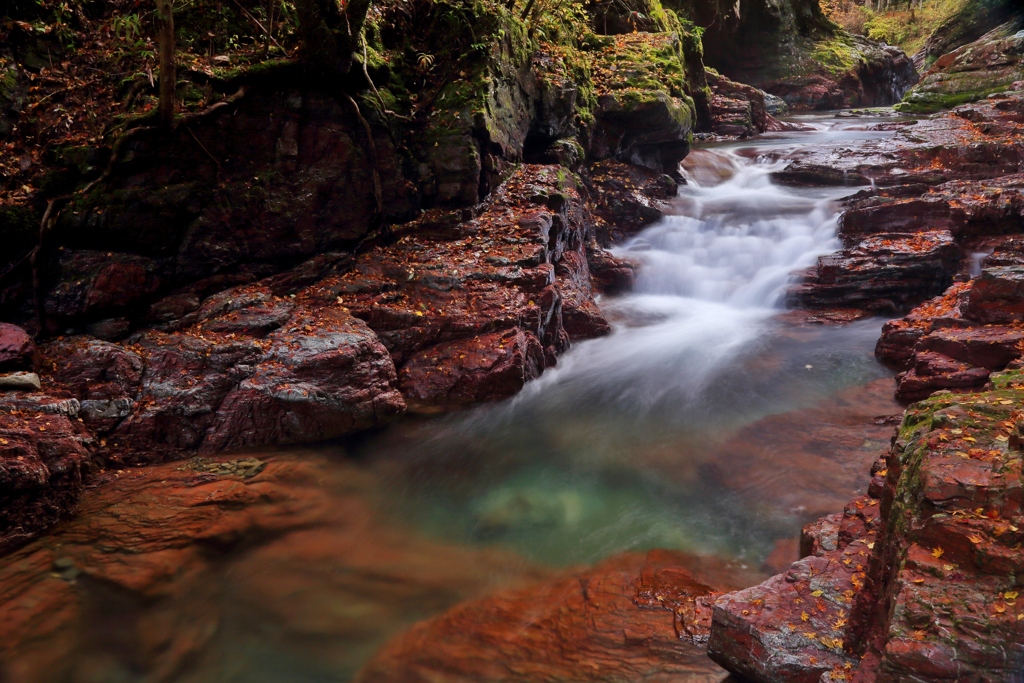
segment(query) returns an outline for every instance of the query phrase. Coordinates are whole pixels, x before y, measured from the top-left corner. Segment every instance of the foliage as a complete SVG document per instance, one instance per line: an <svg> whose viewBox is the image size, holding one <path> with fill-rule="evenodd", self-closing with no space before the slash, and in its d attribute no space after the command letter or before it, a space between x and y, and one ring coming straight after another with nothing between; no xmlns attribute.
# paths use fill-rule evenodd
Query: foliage
<svg viewBox="0 0 1024 683"><path fill-rule="evenodd" d="M828 17L848 31L899 47L909 54L913 54L922 47L926 39L937 27L964 7L968 0L924 0L921 4L906 2L893 2L890 10L875 11L869 3L863 4L855 0L824 0L822 7Z"/></svg>
<svg viewBox="0 0 1024 683"><path fill-rule="evenodd" d="M9 0L0 3L0 90L24 93L20 114L6 139L0 139L0 204L25 202L50 181L57 147L69 145L98 145L108 141L124 121L144 115L154 107L156 91L155 13L153 0ZM210 86L211 79L242 66L254 67L266 61L296 54L298 45L294 6L290 0L176 0L174 4L178 44L177 54L179 111L200 110L223 95ZM272 36L266 30L271 8L274 16Z"/></svg>

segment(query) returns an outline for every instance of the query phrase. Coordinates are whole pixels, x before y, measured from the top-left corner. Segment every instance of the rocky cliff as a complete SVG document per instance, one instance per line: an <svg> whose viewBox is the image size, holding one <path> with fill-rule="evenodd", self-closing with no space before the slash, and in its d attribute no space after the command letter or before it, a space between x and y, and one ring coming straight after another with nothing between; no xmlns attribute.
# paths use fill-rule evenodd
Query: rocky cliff
<svg viewBox="0 0 1024 683"><path fill-rule="evenodd" d="M680 0L666 4L704 28L703 39L706 63L732 79L755 86L784 99L791 107L799 109L837 109L845 107L888 105L898 101L919 78L911 60L898 49L849 34L832 24L823 14L817 0L742 0L736 3L717 0Z"/></svg>

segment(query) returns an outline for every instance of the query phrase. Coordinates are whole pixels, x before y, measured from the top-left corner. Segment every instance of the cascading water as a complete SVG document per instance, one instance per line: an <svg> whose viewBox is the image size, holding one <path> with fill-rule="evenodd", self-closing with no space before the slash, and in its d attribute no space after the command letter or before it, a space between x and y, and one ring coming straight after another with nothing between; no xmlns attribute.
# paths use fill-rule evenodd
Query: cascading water
<svg viewBox="0 0 1024 683"><path fill-rule="evenodd" d="M815 118L816 131L786 134L693 152L684 164L687 179L667 216L616 249L640 266L635 292L598 302L613 324L612 335L578 344L512 400L431 419L408 417L336 455L331 449L272 456L277 479L242 485L226 479L192 489L204 474L148 468L119 478L128 498L83 505L78 522L97 535L94 556L117 572L137 571L156 588L142 598L80 572L60 546L39 548L19 569L40 579L27 597L41 605L82 604L81 622L53 634L35 633L28 646L59 673L49 680L104 681L178 680L253 683L350 680L390 638L462 601L550 577L560 566L593 563L621 552L663 548L716 556L709 564L750 584L766 576L760 565L770 554L788 562L800 524L834 511L862 489L865 471L889 438L891 427L873 417L896 412L889 373L872 358L880 321L814 327L781 316L780 299L792 273L835 247L836 202L848 189L800 190L773 185L770 173L802 148L826 146L885 134ZM202 540L191 546L120 558L116 534L144 532L126 547L147 546L163 532L142 523L177 526L181 505L202 511L187 515ZM149 488L134 477L169 476L183 482L163 508L164 488ZM232 500L252 494L262 503L234 511ZM719 680L723 672L710 671L685 680Z"/></svg>
<svg viewBox="0 0 1024 683"><path fill-rule="evenodd" d="M366 448L415 510L418 522L434 533L463 540L505 543L532 557L554 563L591 562L618 550L665 546L760 560L776 538L790 536L824 505L841 506L861 482L859 476L808 479L795 463L755 467L747 474L724 476L739 430L771 415L811 406L839 392L888 375L872 358L878 320L831 328L796 327L779 319L783 295L793 273L840 246L835 236L839 199L849 188L794 189L772 183L771 174L802 147L873 136L871 132L827 123L810 132L692 152L684 164L686 179L667 216L614 250L639 265L634 292L598 302L613 324L612 335L576 345L559 363L510 401L392 431ZM801 486L830 489L828 503L801 501L785 478Z"/></svg>

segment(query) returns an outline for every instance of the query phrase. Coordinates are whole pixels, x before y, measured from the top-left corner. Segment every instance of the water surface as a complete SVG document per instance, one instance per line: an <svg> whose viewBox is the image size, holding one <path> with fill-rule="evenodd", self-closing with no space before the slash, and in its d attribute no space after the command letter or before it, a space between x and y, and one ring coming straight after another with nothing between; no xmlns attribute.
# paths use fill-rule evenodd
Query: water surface
<svg viewBox="0 0 1024 683"><path fill-rule="evenodd" d="M595 563L618 552L659 547L720 556L750 577L795 558L792 542L803 523L839 508L864 489L866 470L892 431L883 418L899 409L891 400L891 376L872 356L882 320L871 319L841 326L800 325L782 313L780 302L793 273L836 248L837 200L852 189L793 189L773 185L770 174L803 149L849 145L890 134L856 121L805 116L812 129L695 150L684 163L687 179L667 216L615 250L640 266L635 292L598 302L614 326L608 337L577 344L550 370L511 400L437 418L410 417L346 449L272 457L263 481L244 488L221 480L198 485L171 464L144 468L86 494L80 515L0 567L0 588L24 603L0 603L12 620L51 604L37 633L21 631L15 662L0 662L0 679L62 681L289 683L351 680L379 647L404 629L463 600L549 577L563 566ZM206 496L246 495L244 489L262 497L237 507L207 505Z"/></svg>

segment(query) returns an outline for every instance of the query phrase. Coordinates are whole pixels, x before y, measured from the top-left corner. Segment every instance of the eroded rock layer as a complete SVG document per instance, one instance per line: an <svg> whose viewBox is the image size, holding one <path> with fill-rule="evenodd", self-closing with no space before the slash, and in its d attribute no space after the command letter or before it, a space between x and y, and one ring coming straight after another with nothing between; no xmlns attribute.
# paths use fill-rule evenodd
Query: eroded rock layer
<svg viewBox="0 0 1024 683"><path fill-rule="evenodd" d="M710 656L728 669L758 682L797 681L905 681L1011 680L1024 668L1024 644L1019 630L1020 556L1020 471L1023 454L1019 426L1024 395L1024 379L1017 370L992 375L987 391L962 396L943 391L909 408L888 452L872 469L873 478L866 497L852 501L845 511L805 527L801 549L805 557L784 573L756 587L722 596L715 605L709 648Z"/></svg>
<svg viewBox="0 0 1024 683"><path fill-rule="evenodd" d="M925 120L882 122L872 125L879 130L896 129L889 139L831 153L811 153L795 159L774 177L780 182L801 185L836 186L872 185L870 190L864 190L846 199L838 230L845 247L835 254L821 257L818 264L801 274L801 281L789 290L789 305L813 308L853 307L883 313L901 312L948 289L955 279L966 279L977 265L975 256L1001 247L1011 235L1020 234L1024 220L1021 186L1024 170L1024 93L1012 91L994 95L979 103L961 106L946 114Z"/></svg>

